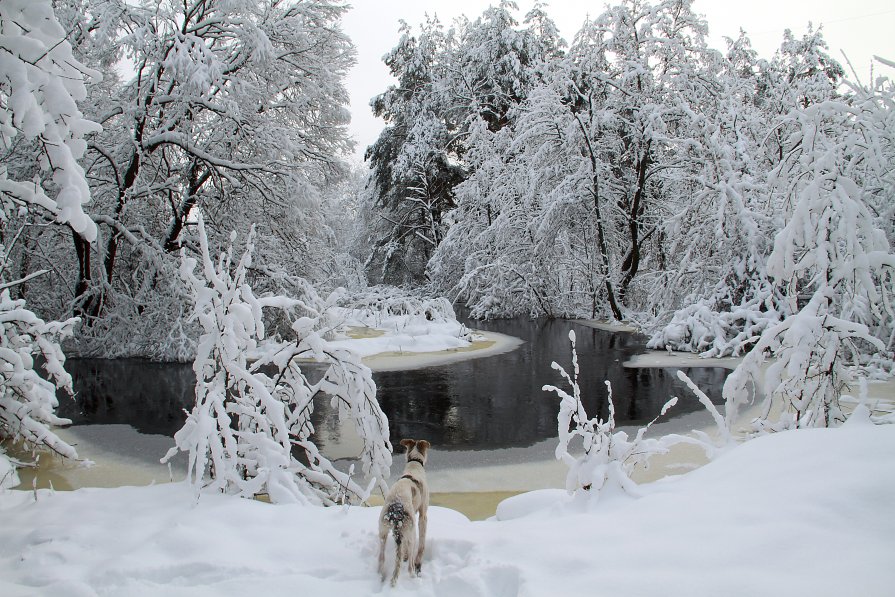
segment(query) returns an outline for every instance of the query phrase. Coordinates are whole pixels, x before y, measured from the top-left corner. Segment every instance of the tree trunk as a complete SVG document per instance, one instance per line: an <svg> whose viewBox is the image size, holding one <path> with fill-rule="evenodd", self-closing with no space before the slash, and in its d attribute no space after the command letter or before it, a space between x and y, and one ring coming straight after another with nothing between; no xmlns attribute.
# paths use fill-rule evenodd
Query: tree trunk
<svg viewBox="0 0 895 597"><path fill-rule="evenodd" d="M180 235L186 225L187 219L199 200L198 192L202 186L211 176L211 171L207 170L200 175L198 164L194 162L193 166L190 170L187 193L180 205L176 207L163 245L165 250L171 252L178 250L181 244L179 241Z"/></svg>
<svg viewBox="0 0 895 597"><path fill-rule="evenodd" d="M573 111L573 115L578 123L588 152L592 170L591 189L589 189L593 199L594 213L596 222L597 242L604 270L604 278L607 297L613 316L616 320L622 320L622 314L617 302L611 280L609 256L603 226L599 193L599 179L597 159L587 131L577 113Z"/></svg>
<svg viewBox="0 0 895 597"><path fill-rule="evenodd" d="M643 153L637 162L637 186L628 214L628 225L630 245L629 250L621 266L624 275L619 288L619 300L624 302L630 284L638 272L641 254L639 233L642 222L641 218L644 208L643 204L646 188L646 175L650 162L650 141L647 140Z"/></svg>
<svg viewBox="0 0 895 597"><path fill-rule="evenodd" d="M98 311L98 302L92 290L91 259L91 244L77 232L72 229L72 236L78 261L78 276L75 288L75 301L74 312L76 316L86 317L88 326L92 318L96 316Z"/></svg>

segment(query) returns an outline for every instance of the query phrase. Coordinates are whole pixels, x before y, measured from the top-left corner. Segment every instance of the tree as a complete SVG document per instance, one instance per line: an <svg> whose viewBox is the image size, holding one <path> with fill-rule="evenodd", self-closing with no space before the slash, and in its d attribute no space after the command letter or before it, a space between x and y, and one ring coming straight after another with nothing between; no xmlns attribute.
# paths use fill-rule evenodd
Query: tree
<svg viewBox="0 0 895 597"><path fill-rule="evenodd" d="M891 153L886 146L892 130L891 118L879 118L890 113L892 103L891 86L882 85L873 90L858 88L848 101L809 102L793 109L779 125L785 131L783 159L771 174L771 182L786 198L786 223L776 235L766 270L784 290L784 299L792 315L763 333L756 346L725 384L724 394L733 412L748 399L749 382L758 375L758 368L768 352L777 358L765 376L767 398L758 426L773 429L839 425L843 420L838 398L851 378L847 365L859 362L861 353L892 353L895 324L895 256L873 207L892 170Z"/></svg>
<svg viewBox="0 0 895 597"><path fill-rule="evenodd" d="M473 232L466 223L453 227L460 239L445 239L445 251L433 258L433 271L461 273L459 280L442 278L439 288L443 293L453 286L481 313L505 314L523 312L546 315L587 313L621 319L628 304L635 308L640 302L630 296L642 264L651 259L661 269L667 251L661 241L664 226L680 214L682 200L698 188L706 149L695 140L718 103L721 90L711 69L716 54L705 47L706 25L692 13L689 1L666 1L654 6L636 0L615 5L580 30L567 55L544 68L545 76L512 113L511 127L502 139L485 139L480 146L482 167L459 190L461 204L454 219L479 218ZM520 277L535 291L528 293L507 282ZM519 268L520 263L534 264L530 273ZM491 304L482 310L480 297Z"/></svg>
<svg viewBox="0 0 895 597"><path fill-rule="evenodd" d="M785 290L768 275L768 258L773 250L773 238L789 218L788 209L770 175L786 157L787 123L792 111L837 98L842 69L825 52L826 45L819 31L811 30L798 41L787 31L780 49L771 61L759 60L744 33L729 42L727 56L716 68L718 83L723 87L715 117L704 120L695 142L708 149L693 199L683 206L683 211L662 230L669 240L669 254L682 256L677 261L671 260L650 303L658 305L657 315L674 312L670 322L657 330L648 344L652 347L696 351L705 356L739 355L749 351L763 332L796 312L784 298Z"/></svg>
<svg viewBox="0 0 895 597"><path fill-rule="evenodd" d="M492 132L507 126L512 108L521 102L539 78L538 66L549 56L557 54L562 43L552 22L538 5L527 16L523 29L510 12L518 8L513 2L503 1L496 7L490 7L474 23L462 19L447 31L437 19L430 19L415 37L404 23L400 42L384 59L399 83L372 100L374 112L386 121L386 128L366 153L371 167L369 204L380 220L371 227L373 253L368 264L368 275L375 281L423 283L427 276L425 268L449 228L444 215L455 207L455 190L475 166L467 160L467 152L474 130L482 125Z"/></svg>
<svg viewBox="0 0 895 597"><path fill-rule="evenodd" d="M100 76L76 60L49 1L13 0L0 4L0 124L0 146L4 154L4 165L0 167L0 231L3 241L0 245L0 438L22 441L30 449L46 448L64 457L77 458L76 451L51 431L50 426L71 423L54 415L58 390L72 395L71 377L64 370L65 358L58 343L79 323L77 318L46 322L28 308L24 299L14 299L10 292L47 271L23 272L18 280L11 270L10 253L24 230L11 232L10 219L27 215L67 227L88 240L96 238L96 227L83 210L91 194L79 161L85 150L84 135L100 130L97 124L85 119L75 103L86 96L85 78ZM0 451L4 472L0 487L14 486L14 470L7 466L5 455ZM34 366L42 360L43 376Z"/></svg>
<svg viewBox="0 0 895 597"><path fill-rule="evenodd" d="M301 302L281 296L256 297L246 279L252 261L254 232L250 233L244 255L235 263L232 245L216 259L212 259L201 216L198 229L202 261L200 271L196 273L197 260L184 256L181 274L191 289L195 311L203 330L193 367L196 374L196 402L183 428L175 435L176 446L169 451L163 462L180 451L189 452L188 479L194 486L250 498L264 492L275 502L331 504L353 497L365 500L376 482L384 489L391 462L388 423L377 402L371 372L357 356L343 350L330 349L314 329L315 320L306 316L292 323L296 339L250 363L249 357L267 339L262 313L264 309L290 309ZM338 470L317 448L310 437L314 430L311 419L317 394L324 393L337 403L340 419L349 419L363 442L362 462L364 474L373 478L366 488L359 486L348 473ZM311 358L325 363L328 368L312 383L300 363ZM298 458L293 449L300 451L304 458Z"/></svg>
<svg viewBox="0 0 895 597"><path fill-rule="evenodd" d="M346 6L336 1L258 1L124 2L117 0L65 0L57 3L78 57L110 74L104 83L88 86L87 111L104 129L87 137L86 172L93 198L90 216L98 225L97 243L82 234L62 235L57 230L28 229L19 261L44 259L45 252L57 268L51 283L28 287L28 299L55 313L84 315L86 325L76 347L82 353L186 358L182 333L168 334L177 324L186 290L176 273L178 248L192 241L186 232L200 208L206 214L212 244L224 243L228 230L256 224L260 240L274 249L259 257L258 272L281 269L289 278L314 269L287 266L322 257L315 252L329 233L318 215L323 189L344 176L343 157L350 147L344 76L353 61L353 47L338 25Z"/></svg>

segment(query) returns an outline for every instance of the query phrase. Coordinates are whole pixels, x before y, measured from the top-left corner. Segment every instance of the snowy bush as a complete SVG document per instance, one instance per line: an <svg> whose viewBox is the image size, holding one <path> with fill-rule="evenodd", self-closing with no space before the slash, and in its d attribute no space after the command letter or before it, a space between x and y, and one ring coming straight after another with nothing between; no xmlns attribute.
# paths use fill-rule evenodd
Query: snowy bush
<svg viewBox="0 0 895 597"><path fill-rule="evenodd" d="M48 449L63 457L78 458L75 449L62 440L51 430L51 426L71 424L70 420L57 417L54 412L58 404L56 389L73 394L71 378L64 369L65 358L58 343L60 339L71 334L78 320L73 318L63 322L45 322L26 307L24 300L14 300L10 297L9 284L3 284L0 293L0 439L23 442L28 449ZM8 485L13 478L14 470L6 462L2 449L0 449L0 469L0 487ZM35 368L35 359L42 360L45 374L41 375Z"/></svg>
<svg viewBox="0 0 895 597"><path fill-rule="evenodd" d="M845 351L850 348L852 353L858 353L856 342L863 341L879 350L885 349L882 342L870 335L866 326L850 322L832 315L828 305L828 296L819 292L795 315L768 329L761 337L758 343L726 381L723 390L727 404L729 424L734 422L741 407L751 402L752 396L761 394L754 381L762 378L761 366L767 353L777 356L763 375L764 394L759 415L754 421L756 431L776 431L793 428L837 426L845 421L839 402L844 387L852 378Z"/></svg>
<svg viewBox="0 0 895 597"><path fill-rule="evenodd" d="M692 444L703 450L708 458L712 458L735 443L730 427L707 396L681 371L677 371L678 378L685 383L711 415L717 426L719 438L713 439L705 431L695 430L687 435L671 434L655 438L645 438L646 434L655 422L678 402L675 396L661 408L660 415L638 430L634 438L630 438L626 431L616 429L615 412L610 381L606 381L609 415L606 421L597 416L590 419L583 405L578 381L579 367L575 345L576 339L574 331L570 329L569 336L572 347L572 375L554 361L551 365L570 386L572 393L551 385L544 385L542 390L556 393L561 399L557 420L559 441L555 453L557 459L563 461L569 468L566 480L566 488L581 505L595 504L603 493L611 494L621 492L633 496L640 495L630 476L638 465L648 468L651 456L667 453L670 448L678 444ZM572 455L571 444L580 437L583 455Z"/></svg>
<svg viewBox="0 0 895 597"><path fill-rule="evenodd" d="M656 419L640 429L632 440L625 431L616 429L615 414L610 384L607 380L609 415L607 421L597 417L590 418L584 408L578 379L579 367L575 345L576 339L574 331L570 331L569 336L572 346L572 356L573 370L571 375L555 361L551 365L571 387L572 393L551 385L545 385L542 390L556 393L561 399L557 420L558 424L559 442L556 449L556 458L563 461L569 468L566 481L566 489L584 503L595 502L602 492L612 493L620 490L631 495L638 495L636 487L630 476L636 466L647 465L651 455L666 453L671 445L680 441L676 435L649 439L644 436ZM584 454L576 457L570 451L570 445L575 438L581 438ZM677 399L673 398L663 406L660 416L676 403Z"/></svg>
<svg viewBox="0 0 895 597"><path fill-rule="evenodd" d="M449 301L443 297L431 298L422 297L419 293L411 293L399 288L384 286L375 286L345 301L355 311L373 319L381 317L404 316L413 319L424 319L428 321L441 322L455 320L455 314Z"/></svg>
<svg viewBox="0 0 895 597"><path fill-rule="evenodd" d="M450 301L443 297L426 297L417 292L386 286L375 286L361 292L343 296L339 302L344 308L331 310L331 317L335 319L342 318L350 319L351 325L359 325L373 328L400 325L405 328L438 324L453 324L458 328L458 332L465 336L472 336L468 329L457 322L456 316Z"/></svg>
<svg viewBox="0 0 895 597"><path fill-rule="evenodd" d="M177 262L148 240L133 242L134 252L123 257L128 263L120 278L124 283L121 289L112 293L109 285L104 285L103 300L115 305L101 317L89 317L88 324L81 327L78 334L65 343L65 352L71 356L91 358L147 358L151 360L185 362L192 361L196 355L196 341L199 335L199 325L189 318L190 293L186 284L179 278Z"/></svg>
<svg viewBox="0 0 895 597"><path fill-rule="evenodd" d="M763 294L730 309L718 309L715 299L702 299L675 312L670 322L653 334L647 344L648 348L695 352L706 358L738 356L750 349L765 329L779 321L780 315L769 292Z"/></svg>
<svg viewBox="0 0 895 597"><path fill-rule="evenodd" d="M251 233L243 256L235 263L232 244L216 261L211 257L201 217L198 229L202 262L198 272L196 259L184 257L180 273L192 291L195 312L203 331L199 341L194 368L196 375L196 402L183 428L175 435L175 444L162 461L167 461L179 451L189 452L188 479L194 486L247 497L266 492L274 502L330 504L351 498L366 499L377 481L383 487L391 462L388 423L375 398L375 387L370 370L352 352L331 349L315 330L315 320L305 316L292 324L296 339L250 364L247 356L266 338L263 309L289 309L298 302L282 296L256 297L245 279L252 260L253 240ZM369 485L361 488L348 473L339 470L313 445L311 416L314 398L322 392L336 402L341 420L350 420L363 442L362 461L364 474L372 479ZM327 368L314 383L300 365L309 358L325 364Z"/></svg>
<svg viewBox="0 0 895 597"><path fill-rule="evenodd" d="M895 340L895 257L879 216L878 191L887 187L893 161L887 147L895 131L889 108L895 97L891 89L879 88L875 90L859 90L853 103L825 102L792 111L782 122L788 132L784 145L785 157L771 175L772 182L790 200L785 226L776 234L766 272L783 290L790 317L764 331L752 351L725 384L724 394L732 415L748 400L749 388L761 374L759 368L767 352L777 358L764 375L764 404L755 426L763 430L840 425L844 420L838 400L851 375L847 365L860 363L862 354L884 355L891 361ZM855 154L856 147L866 147L858 159Z"/></svg>

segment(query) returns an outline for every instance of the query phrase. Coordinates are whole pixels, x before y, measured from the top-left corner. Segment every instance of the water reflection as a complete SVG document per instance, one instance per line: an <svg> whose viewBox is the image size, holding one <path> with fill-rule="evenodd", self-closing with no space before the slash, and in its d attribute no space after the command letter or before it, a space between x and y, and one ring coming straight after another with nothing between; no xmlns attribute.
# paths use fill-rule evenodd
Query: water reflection
<svg viewBox="0 0 895 597"><path fill-rule="evenodd" d="M507 320L471 323L475 327L519 337L526 343L510 353L411 371L381 372L375 374L380 403L389 419L393 444L403 437L425 437L443 449L490 449L527 446L556 435L557 396L542 390L544 383L565 387L559 374L549 366L554 360L571 372L571 358L568 337L569 328L576 331L583 402L589 414L608 415L607 391L603 380L611 381L618 424L643 423L657 416L664 403L674 394L682 400L668 415L677 416L703 408L675 377L673 369L625 369L621 363L643 350L644 338L633 334L615 334L564 321ZM59 416L71 418L75 424L126 423L141 432L172 436L183 424L184 410L192 407L194 376L190 365L128 360L70 359L66 365L74 380L77 400L60 396ZM325 397L317 401L314 421L322 447L344 441L336 414ZM718 399L727 370L713 368L686 369L687 374L714 399Z"/></svg>
<svg viewBox="0 0 895 597"><path fill-rule="evenodd" d="M551 362L556 361L571 373L572 369L568 332L570 328L576 331L579 362L579 382L583 390L583 403L589 415L608 416L608 393L603 380L611 381L617 423L622 424L645 423L658 415L663 405L673 395L681 399L669 415L678 416L703 408L690 392L677 380L674 369L627 369L621 365L633 355L643 351L644 338L631 334L614 334L565 321L513 321L475 322L477 327L523 338L526 343L511 353L419 370L377 373L380 403L389 417L393 442L402 437L427 437L441 448L482 449L529 445L556 435L557 396L542 390L543 385L550 384L567 389L559 373L551 368ZM713 398L718 399L728 371L718 368L693 368L684 371Z"/></svg>
<svg viewBox="0 0 895 597"><path fill-rule="evenodd" d="M177 363L161 363L135 359L67 359L66 370L71 374L76 395L74 399L62 393L58 393L59 407L57 411L59 416L72 419L74 424L128 424L145 434L156 434L172 436L182 426L185 419L184 409L191 409L194 402L195 377L191 364Z"/></svg>

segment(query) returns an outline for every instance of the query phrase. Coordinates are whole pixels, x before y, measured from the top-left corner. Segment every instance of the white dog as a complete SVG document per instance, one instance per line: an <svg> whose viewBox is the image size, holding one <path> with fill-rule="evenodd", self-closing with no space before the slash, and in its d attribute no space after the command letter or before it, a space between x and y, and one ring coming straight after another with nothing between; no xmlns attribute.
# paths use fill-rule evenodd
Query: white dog
<svg viewBox="0 0 895 597"><path fill-rule="evenodd" d="M385 564L385 549L389 531L393 534L396 545L396 558L395 567L391 580L392 587L396 584L402 563L408 560L408 571L412 577L420 573L425 544L429 491L426 478L425 467L430 442L423 440L403 439L400 444L405 447L407 460L402 476L390 489L386 497L379 520L380 549L379 554L379 570L383 583L386 577ZM419 513L419 529L417 538L415 517Z"/></svg>

